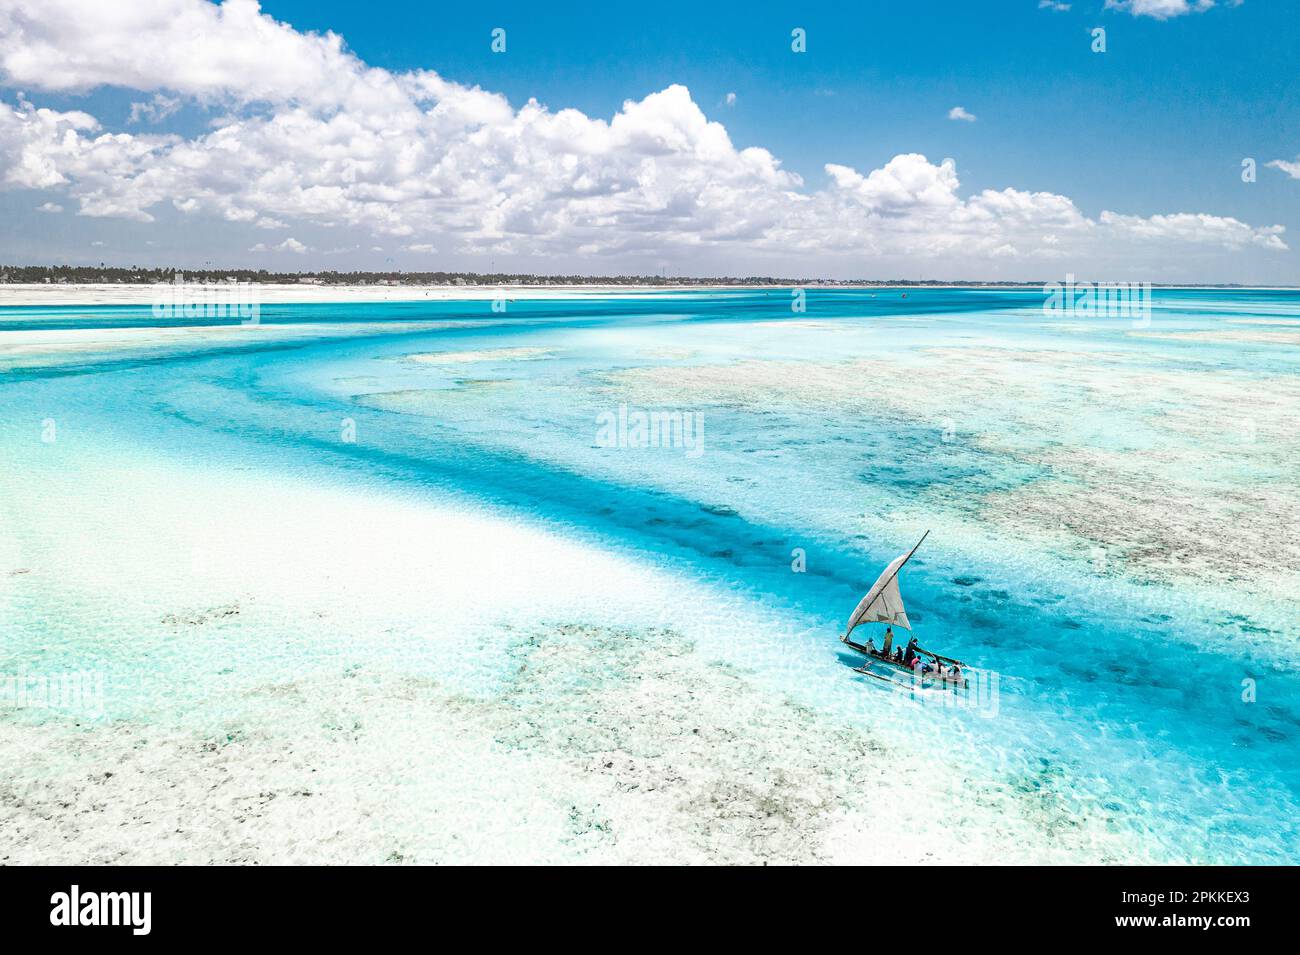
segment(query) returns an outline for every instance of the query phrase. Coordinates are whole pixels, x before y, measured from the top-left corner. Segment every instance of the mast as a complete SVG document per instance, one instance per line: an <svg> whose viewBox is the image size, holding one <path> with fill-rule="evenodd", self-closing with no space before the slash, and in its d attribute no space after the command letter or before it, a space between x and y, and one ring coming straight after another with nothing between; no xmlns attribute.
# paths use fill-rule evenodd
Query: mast
<svg viewBox="0 0 1300 955"><path fill-rule="evenodd" d="M927 537L930 531L927 529L921 538L908 553L906 557L891 576L884 583L881 588L882 593L889 583L895 579L901 570L911 558Z"/></svg>

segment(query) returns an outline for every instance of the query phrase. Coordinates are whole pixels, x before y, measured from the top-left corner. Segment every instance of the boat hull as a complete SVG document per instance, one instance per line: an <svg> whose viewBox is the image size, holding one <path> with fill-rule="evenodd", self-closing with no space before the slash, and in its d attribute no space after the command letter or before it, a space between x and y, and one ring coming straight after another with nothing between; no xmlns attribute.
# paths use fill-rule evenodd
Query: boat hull
<svg viewBox="0 0 1300 955"><path fill-rule="evenodd" d="M877 652L870 651L866 646L856 643L846 636L841 638L843 643L868 658L867 663L856 671L883 679L890 678L878 673L872 672L870 668L876 666L884 667L891 677L905 676L914 683L918 678L923 686L939 688L966 689L970 686L966 677L956 680L933 673L919 674L911 667L899 662L884 657Z"/></svg>

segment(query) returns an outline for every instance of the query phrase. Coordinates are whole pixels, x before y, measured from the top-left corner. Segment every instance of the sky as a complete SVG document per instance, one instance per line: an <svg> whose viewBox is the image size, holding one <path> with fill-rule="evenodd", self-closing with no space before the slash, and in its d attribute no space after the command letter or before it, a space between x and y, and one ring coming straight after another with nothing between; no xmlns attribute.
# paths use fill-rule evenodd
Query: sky
<svg viewBox="0 0 1300 955"><path fill-rule="evenodd" d="M1087 280L1300 284L1300 20L1292 0L938 0L778 3L537 4L298 0L0 0L0 262L334 269L476 270L565 274L768 275L839 278Z"/></svg>

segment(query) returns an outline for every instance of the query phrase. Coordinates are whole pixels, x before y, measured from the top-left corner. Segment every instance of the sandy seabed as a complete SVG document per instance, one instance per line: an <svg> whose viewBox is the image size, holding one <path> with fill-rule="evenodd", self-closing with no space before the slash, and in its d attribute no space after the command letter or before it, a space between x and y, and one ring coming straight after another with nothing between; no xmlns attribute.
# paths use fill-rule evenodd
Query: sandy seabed
<svg viewBox="0 0 1300 955"><path fill-rule="evenodd" d="M893 729L839 725L699 649L695 638L719 626L740 635L764 625L683 578L491 513L364 490L340 491L248 472L214 473L160 461L123 461L82 452L59 467L8 472L3 499L11 504L39 491L47 505L39 521L10 505L0 601L10 618L39 626L52 587L63 624L43 637L51 661L95 647L107 676L106 713L96 720L52 711L8 710L0 718L0 863L840 862L1105 861L1133 857L1115 821L1038 779L1020 786L974 776L960 766L892 744ZM113 681L125 672L144 676L116 694ZM105 502L123 521L104 523ZM537 621L520 626L519 606ZM75 566L73 581L51 579ZM129 584L150 579L148 595Z"/></svg>
<svg viewBox="0 0 1300 955"><path fill-rule="evenodd" d="M846 862L1195 862L1136 808L1098 799L1078 784L1081 768L1062 762L996 768L952 756L962 745L930 746L933 726L877 693L848 720L843 707L811 708L773 683L770 652L753 669L717 648L788 637L775 613L654 558L629 557L550 524L424 488L405 491L350 471L344 482L212 456L162 456L134 438L79 443L74 417L51 446L38 443L38 423L0 421L0 439L12 458L0 477L0 610L27 667L94 666L107 680L104 715L0 707L0 863ZM887 413L941 436L948 429L981 453L1042 470L1036 484L947 498L941 486L924 506L944 539L983 535L970 549L986 553L1007 536L1077 561L1102 548L1111 574L1163 586L1233 592L1267 607L1294 594L1295 540L1263 531L1297 520L1285 477L1296 458L1294 379L1139 360L1119 350L1011 349L984 343L915 349L890 359L722 360L686 338L651 342L650 357L690 363L604 372L562 383L564 395L691 407ZM234 328L6 331L0 361L22 369L193 348L205 353L265 336L312 340L397 329L342 323ZM567 354L554 343L388 355L422 374L459 374L483 364L520 363ZM445 417L456 400L511 401L511 380L465 378L455 390L390 390L358 404ZM1064 442L1082 405L1128 425L1117 441ZM807 685L856 692L830 644ZM865 393L851 383L907 374L938 386ZM833 322L797 322L804 334L847 335ZM292 302L339 290L286 286ZM1236 467L1260 478L1243 491Z"/></svg>

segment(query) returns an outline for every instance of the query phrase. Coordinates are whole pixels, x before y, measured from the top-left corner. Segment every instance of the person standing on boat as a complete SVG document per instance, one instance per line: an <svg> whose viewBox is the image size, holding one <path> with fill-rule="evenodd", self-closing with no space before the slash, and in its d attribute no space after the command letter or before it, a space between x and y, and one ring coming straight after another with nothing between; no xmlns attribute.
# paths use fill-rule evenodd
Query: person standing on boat
<svg viewBox="0 0 1300 955"><path fill-rule="evenodd" d="M911 666L914 658L916 657L916 648L919 641L913 636L907 645L903 661L905 665Z"/></svg>
<svg viewBox="0 0 1300 955"><path fill-rule="evenodd" d="M892 626L887 628L885 632L882 653L883 657L888 658L891 653L894 636Z"/></svg>

